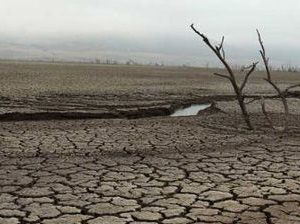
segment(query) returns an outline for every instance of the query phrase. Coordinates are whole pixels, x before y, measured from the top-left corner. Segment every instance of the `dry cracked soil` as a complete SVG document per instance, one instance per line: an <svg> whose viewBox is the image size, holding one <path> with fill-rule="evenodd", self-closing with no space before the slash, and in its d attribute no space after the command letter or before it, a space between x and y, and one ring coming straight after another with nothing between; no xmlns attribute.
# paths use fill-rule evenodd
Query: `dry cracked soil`
<svg viewBox="0 0 300 224"><path fill-rule="evenodd" d="M0 127L0 224L178 224L201 223L228 224L300 224L300 116L297 112L298 100L294 99L292 105L293 112L290 118L290 130L286 133L271 130L261 115L254 111L252 117L257 130L247 131L239 114L233 111L231 103L219 102L225 112L215 113L206 113L191 117L172 117L164 116L136 119L119 119L35 120L2 121ZM159 92L149 90L147 95L136 93L139 97L126 100L146 105L151 94L165 95ZM183 87L179 86L172 96L183 101L190 97L196 97L196 89L188 93L182 92ZM13 106L17 101L25 104L11 95L6 97L4 110L17 110ZM280 123L282 119L279 113L272 114L274 120ZM29 65L22 65L21 70L26 72ZM4 63L2 71L11 67ZM163 104L170 103L161 97ZM119 99L116 104L123 101Z"/></svg>
<svg viewBox="0 0 300 224"><path fill-rule="evenodd" d="M176 118L155 118L132 120L117 119L109 120L43 121L3 122L1 126L0 214L0 224L34 223L57 224L73 224L77 223L98 224L156 224L215 223L222 224L239 223L243 224L258 223L300 223L300 134L299 127L294 127L293 134L269 133L263 131L249 132L230 127L230 120L225 128L212 120L226 120L227 115L210 115L206 120L202 117Z"/></svg>

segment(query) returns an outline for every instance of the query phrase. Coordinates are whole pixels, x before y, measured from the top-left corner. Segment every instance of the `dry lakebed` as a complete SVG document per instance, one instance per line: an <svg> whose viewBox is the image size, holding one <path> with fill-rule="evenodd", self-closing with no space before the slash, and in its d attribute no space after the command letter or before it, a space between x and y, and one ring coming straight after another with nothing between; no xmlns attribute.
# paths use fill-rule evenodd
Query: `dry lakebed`
<svg viewBox="0 0 300 224"><path fill-rule="evenodd" d="M183 67L128 66L120 65L93 65L69 63L56 63L0 61L1 90L0 96L0 224L193 224L211 223L220 224L300 224L300 104L299 91L295 90L288 98L290 109L289 130L285 132L270 129L261 111L259 102L255 102L248 107L255 130L247 130L229 84L211 75L215 69L207 69ZM281 102L275 98L271 87L262 80L264 72L258 70L251 79L247 91L250 100L267 94L267 108L271 113L272 120L279 126L283 125ZM300 73L274 72L274 76L281 88L300 81Z"/></svg>

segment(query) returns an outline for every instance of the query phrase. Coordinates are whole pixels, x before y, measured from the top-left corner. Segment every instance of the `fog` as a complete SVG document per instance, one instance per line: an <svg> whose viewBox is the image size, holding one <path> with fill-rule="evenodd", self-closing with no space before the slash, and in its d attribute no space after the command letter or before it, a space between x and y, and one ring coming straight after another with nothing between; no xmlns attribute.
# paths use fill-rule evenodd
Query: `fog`
<svg viewBox="0 0 300 224"><path fill-rule="evenodd" d="M255 29L258 28L262 34L273 64L278 66L282 64L298 65L300 60L300 47L299 43L300 35L300 3L296 0L275 1L267 0L254 0L250 1L232 0L129 0L125 1L117 0L28 0L24 1L16 0L0 0L1 5L0 12L0 57L14 59L42 59L73 60L113 59L126 62L129 58L141 63L156 62L162 62L166 64L177 64L204 65L208 63L215 65L217 62L214 57L195 34L190 30L189 25L194 22L197 28L208 35L215 43L224 35L226 39L225 45L228 57L236 64L244 64L258 59L258 45Z"/></svg>

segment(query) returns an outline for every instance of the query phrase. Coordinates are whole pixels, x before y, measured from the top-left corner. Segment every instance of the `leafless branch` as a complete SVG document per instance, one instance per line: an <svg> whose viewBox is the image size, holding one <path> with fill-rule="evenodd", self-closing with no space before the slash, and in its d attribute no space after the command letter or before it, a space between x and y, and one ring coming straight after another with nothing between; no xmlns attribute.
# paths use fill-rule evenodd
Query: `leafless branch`
<svg viewBox="0 0 300 224"><path fill-rule="evenodd" d="M245 102L245 96L243 92L251 75L255 70L258 62L252 63L252 65L245 67L241 69L242 72L247 71L241 84L239 85L236 79L235 73L232 68L228 63L225 57L224 43L225 39L223 36L219 45L213 46L210 41L208 37L204 34L198 31L194 26L194 24L191 24L190 27L197 35L201 37L204 43L208 46L221 62L227 70L228 74L229 75L225 75L217 73L213 74L219 77L228 79L231 83L235 93L240 107L245 121L249 129L253 129L247 109L246 104L250 104L258 99L254 99L246 103ZM260 46L260 54L264 64L266 71L266 76L265 80L272 86L278 95L282 102L284 108L285 114L285 120L284 129L286 130L288 127L288 120L289 110L287 101L286 96L289 90L300 86L300 84L293 85L288 87L283 91L279 88L277 84L272 80L271 71L269 64L269 59L266 54L266 50L259 30L255 30L257 31L258 39ZM261 102L262 110L268 122L273 129L275 129L272 121L266 109L264 97L262 97Z"/></svg>
<svg viewBox="0 0 300 224"><path fill-rule="evenodd" d="M261 35L258 29L256 29L256 30L258 37L261 48L260 52L264 55L265 55L265 49L262 38L261 39Z"/></svg>
<svg viewBox="0 0 300 224"><path fill-rule="evenodd" d="M201 37L204 42L215 54L222 63L228 72L232 79L232 80L236 80L235 79L233 71L229 65L223 57L220 51L211 44L207 36L204 34L198 31L194 26L194 24L190 24L192 25L190 26L193 31ZM233 87L236 88L237 91L238 89L237 85ZM221 41L222 45L223 47L223 43ZM222 39L224 42L223 38Z"/></svg>
<svg viewBox="0 0 300 224"><path fill-rule="evenodd" d="M296 84L291 86L290 86L286 88L284 92L286 93L284 94L287 94L289 90L299 87L300 87L300 84Z"/></svg>
<svg viewBox="0 0 300 224"><path fill-rule="evenodd" d="M226 60L226 56L225 51L223 46L221 50L222 52L222 56L224 60Z"/></svg>
<svg viewBox="0 0 300 224"><path fill-rule="evenodd" d="M258 38L261 49L260 51L259 51L263 60L266 70L267 74L267 77L270 81L271 79L271 75L269 65L269 58L266 57L266 53L262 38L260 33L258 29L256 30L257 32Z"/></svg>
<svg viewBox="0 0 300 224"><path fill-rule="evenodd" d="M223 35L222 38L219 48L222 49L223 47L224 42L225 38Z"/></svg>
<svg viewBox="0 0 300 224"><path fill-rule="evenodd" d="M214 52L215 50L211 44L210 43L209 39L202 33L200 33L196 28L195 30L194 24L190 24L192 25L190 26L195 33L196 33L201 37L202 37L203 40Z"/></svg>
<svg viewBox="0 0 300 224"><path fill-rule="evenodd" d="M224 78L229 79L231 83L237 98L237 100L241 109L242 114L247 125L249 129L253 130L253 127L251 123L249 114L246 107L245 102L244 103L245 98L242 91L247 82L250 75L254 70L257 64L253 65L253 69L250 70L246 76L244 81L241 87L240 88L238 84L234 73L233 70L226 60L224 48L224 40L225 40L224 36L222 37L221 42L219 45L214 47L210 42L207 36L204 34L198 31L194 26L194 24L191 24L191 28L197 35L201 37L204 42L214 53L222 63L226 69L228 73L228 75L218 74L220 73L215 73L214 75Z"/></svg>
<svg viewBox="0 0 300 224"><path fill-rule="evenodd" d="M220 55L221 55L224 60L226 59L225 56L224 43L225 37L223 36L221 41L219 45L219 46L214 47L218 50L218 51Z"/></svg>
<svg viewBox="0 0 300 224"><path fill-rule="evenodd" d="M267 77L265 79L274 89L277 93L281 100L284 108L285 116L284 130L287 130L288 126L289 107L288 106L287 100L285 96L285 92L280 89L272 79L272 78L269 66L269 58L267 58L266 53L266 52L262 39L260 32L257 29L258 40L261 47L260 53L266 69ZM266 112L267 114L266 110L264 113Z"/></svg>
<svg viewBox="0 0 300 224"><path fill-rule="evenodd" d="M231 81L231 77L229 76L217 73L214 73L215 76L217 76L228 79Z"/></svg>
<svg viewBox="0 0 300 224"><path fill-rule="evenodd" d="M245 76L244 80L240 87L240 91L242 92L245 87L250 75L254 72L256 67L258 63L259 62L256 62L252 64L250 69Z"/></svg>
<svg viewBox="0 0 300 224"><path fill-rule="evenodd" d="M265 102L265 100L263 96L261 98L261 104L263 113L266 119L269 124L269 125L272 129L276 129L275 128L273 124L272 120L269 115L266 109Z"/></svg>
<svg viewBox="0 0 300 224"><path fill-rule="evenodd" d="M245 103L247 105L259 100L261 100L259 98L255 98Z"/></svg>

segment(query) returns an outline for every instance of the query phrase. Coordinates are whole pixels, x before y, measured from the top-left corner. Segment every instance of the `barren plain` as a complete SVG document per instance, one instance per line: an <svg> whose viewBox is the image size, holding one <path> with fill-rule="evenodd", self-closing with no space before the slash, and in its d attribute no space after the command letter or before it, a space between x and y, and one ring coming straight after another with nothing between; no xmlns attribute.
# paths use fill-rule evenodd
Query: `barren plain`
<svg viewBox="0 0 300 224"><path fill-rule="evenodd" d="M168 224L208 223L225 224L237 223L246 224L269 224L274 223L295 224L300 223L300 106L299 92L295 91L289 98L291 113L289 120L290 129L286 133L271 130L260 111L258 102L248 107L255 127L254 131L247 131L235 103L230 85L224 80L211 75L217 70L183 67L164 67L109 65L95 65L64 63L42 63L2 61L0 65L1 88L0 95L0 224L37 223L52 224ZM169 117L170 113L177 108L194 103L208 103L216 100L219 111L205 111L196 116L184 117ZM273 96L273 90L262 80L265 72L259 71L254 74L247 89L250 100L263 94ZM274 72L274 77L281 87L298 83L300 79L300 73ZM282 125L281 102L272 98L266 102L276 124Z"/></svg>

